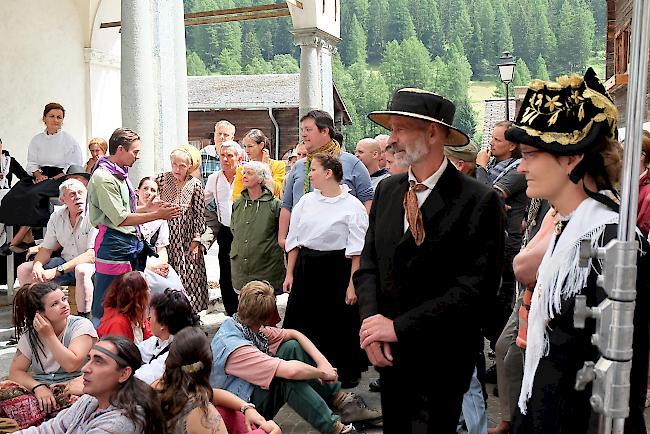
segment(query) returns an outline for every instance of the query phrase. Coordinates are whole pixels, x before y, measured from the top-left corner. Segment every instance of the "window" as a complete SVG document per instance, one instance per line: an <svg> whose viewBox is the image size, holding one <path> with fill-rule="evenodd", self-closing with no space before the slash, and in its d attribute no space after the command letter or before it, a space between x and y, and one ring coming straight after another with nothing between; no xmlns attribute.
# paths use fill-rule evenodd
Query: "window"
<svg viewBox="0 0 650 434"><path fill-rule="evenodd" d="M630 22L628 21L621 30L616 33L614 41L614 74L625 74L628 70L630 46Z"/></svg>

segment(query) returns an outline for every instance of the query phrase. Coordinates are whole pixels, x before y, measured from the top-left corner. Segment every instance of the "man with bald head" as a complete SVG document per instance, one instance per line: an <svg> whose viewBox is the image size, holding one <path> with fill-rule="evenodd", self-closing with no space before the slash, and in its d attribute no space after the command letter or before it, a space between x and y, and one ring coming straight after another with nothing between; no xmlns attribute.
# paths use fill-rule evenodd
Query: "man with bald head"
<svg viewBox="0 0 650 434"><path fill-rule="evenodd" d="M387 169L380 167L381 150L379 141L372 138L364 138L359 141L356 146L355 155L366 167L370 175L373 192L380 181L390 175Z"/></svg>

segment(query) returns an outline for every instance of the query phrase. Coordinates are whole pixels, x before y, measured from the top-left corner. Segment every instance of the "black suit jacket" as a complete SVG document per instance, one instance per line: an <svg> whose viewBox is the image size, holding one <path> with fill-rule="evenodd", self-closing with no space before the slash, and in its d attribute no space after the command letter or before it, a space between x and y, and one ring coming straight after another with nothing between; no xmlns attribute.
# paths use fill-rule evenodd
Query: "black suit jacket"
<svg viewBox="0 0 650 434"><path fill-rule="evenodd" d="M391 345L397 368L403 362L410 365L422 357L422 345L431 345L475 356L482 347L481 326L487 313L488 302L498 290L502 265L504 234L504 213L497 194L494 190L459 172L450 163L421 208L426 237L422 245L416 246L410 230L404 233L404 218L403 199L409 187L407 174L392 176L384 180L378 185L370 213L370 223L361 257L361 265L354 277L362 319L379 313L393 320L398 342Z"/></svg>

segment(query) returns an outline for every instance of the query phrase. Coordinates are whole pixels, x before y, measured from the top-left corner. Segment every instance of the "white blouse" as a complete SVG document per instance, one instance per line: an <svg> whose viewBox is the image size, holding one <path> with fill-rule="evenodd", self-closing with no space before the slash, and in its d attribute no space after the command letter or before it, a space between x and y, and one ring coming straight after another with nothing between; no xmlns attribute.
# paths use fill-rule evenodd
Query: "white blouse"
<svg viewBox="0 0 650 434"><path fill-rule="evenodd" d="M58 167L66 171L70 165L75 164L83 167L84 163L80 146L72 136L63 130L59 130L57 134L49 135L43 132L33 137L28 148L26 171L31 174L38 169L45 166Z"/></svg>
<svg viewBox="0 0 650 434"><path fill-rule="evenodd" d="M150 384L161 378L165 370L165 362L169 353L167 349L164 354L160 354L164 349L170 345L173 340L173 335L166 341L160 340L157 336L152 336L136 345L140 351L143 362L142 366L136 370L134 376L147 383Z"/></svg>
<svg viewBox="0 0 650 434"><path fill-rule="evenodd" d="M145 240L150 243L152 238L156 231L160 230L154 247L158 248L161 247L165 247L170 244L169 239L169 228L167 220L155 220L143 224L139 224L142 235Z"/></svg>
<svg viewBox="0 0 650 434"><path fill-rule="evenodd" d="M298 202L292 210L289 230L285 246L287 252L297 247L304 247L321 251L331 251L345 249L345 254L349 257L359 255L363 249L365 236L369 223L368 216L365 208L361 202L349 193L349 186L341 185L342 193L334 197L323 196L318 190L305 194Z"/></svg>
<svg viewBox="0 0 650 434"><path fill-rule="evenodd" d="M230 224L233 202L232 198L234 178L233 179L233 183L228 182L226 177L221 170L219 170L208 177L204 191L204 197L206 205L210 203L213 199L216 203L217 207L216 211L219 222L223 225L229 227Z"/></svg>

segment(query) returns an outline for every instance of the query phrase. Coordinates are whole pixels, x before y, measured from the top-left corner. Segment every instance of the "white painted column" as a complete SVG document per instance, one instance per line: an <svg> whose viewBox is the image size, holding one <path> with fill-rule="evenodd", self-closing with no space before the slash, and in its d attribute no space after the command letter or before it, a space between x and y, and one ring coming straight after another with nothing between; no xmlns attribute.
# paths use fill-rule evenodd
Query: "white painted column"
<svg viewBox="0 0 650 434"><path fill-rule="evenodd" d="M336 50L335 45L323 39L320 39L319 44L320 71L321 79L320 85L321 87L321 108L333 117L334 117L334 96L333 87L332 64L332 57Z"/></svg>
<svg viewBox="0 0 650 434"><path fill-rule="evenodd" d="M294 30L294 43L301 49L300 66L299 112L301 117L311 109L320 109L334 115L333 85L332 70L332 56L335 52L335 46L341 40L316 28Z"/></svg>
<svg viewBox="0 0 650 434"><path fill-rule="evenodd" d="M302 30L294 32L294 41L295 45L299 46L301 51L300 60L299 102L299 117L301 117L309 111L313 109L320 109L322 102L321 88L320 83L321 79L320 72L320 64L318 51L319 39L312 31L303 31Z"/></svg>
<svg viewBox="0 0 650 434"><path fill-rule="evenodd" d="M182 0L175 0L172 19L174 26L174 52L176 71L176 81L175 85L176 93L176 111L177 143L188 143L188 104L187 71L186 44L185 35L184 8Z"/></svg>
<svg viewBox="0 0 650 434"><path fill-rule="evenodd" d="M136 184L141 177L154 175L154 148L155 100L153 68L154 64L153 53L153 20L151 2L138 0L121 0L121 85L122 125L135 131L141 138L141 148L140 159L130 171L130 178Z"/></svg>

